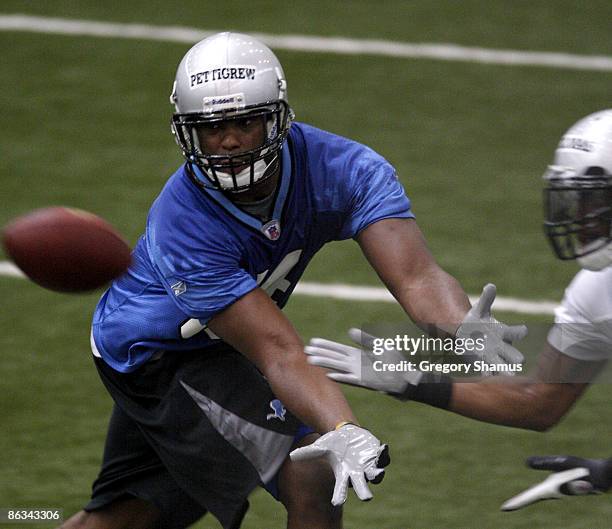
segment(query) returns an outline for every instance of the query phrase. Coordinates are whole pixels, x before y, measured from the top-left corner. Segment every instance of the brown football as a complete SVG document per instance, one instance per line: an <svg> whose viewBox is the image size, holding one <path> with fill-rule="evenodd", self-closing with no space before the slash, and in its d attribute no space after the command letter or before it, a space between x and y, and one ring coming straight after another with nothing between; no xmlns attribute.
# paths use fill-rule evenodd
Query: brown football
<svg viewBox="0 0 612 529"><path fill-rule="evenodd" d="M126 271L131 262L131 250L119 233L105 220L91 213L81 210L64 207L49 207L34 211L13 220L2 229L2 241L6 252L20 269L34 282L48 289L63 292L87 292L103 286Z"/></svg>

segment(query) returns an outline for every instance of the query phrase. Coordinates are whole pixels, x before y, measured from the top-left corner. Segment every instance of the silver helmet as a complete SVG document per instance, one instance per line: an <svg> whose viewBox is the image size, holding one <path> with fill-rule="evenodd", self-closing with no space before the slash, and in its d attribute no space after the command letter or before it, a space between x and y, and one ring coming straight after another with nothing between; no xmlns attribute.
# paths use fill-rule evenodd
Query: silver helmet
<svg viewBox="0 0 612 529"><path fill-rule="evenodd" d="M560 259L576 259L583 268L591 270L600 270L612 264L612 108L591 114L577 122L563 135L555 152L553 164L548 167L544 175L546 186L544 190L545 230L555 252Z"/></svg>
<svg viewBox="0 0 612 529"><path fill-rule="evenodd" d="M230 32L224 32L209 37L194 45L185 55L179 65L170 100L176 110L172 118L172 132L187 161L200 169L194 173L200 185L235 192L242 192L275 173L279 163L279 155L293 119L293 113L287 101L287 85L282 67L273 52L265 45L249 35ZM252 149L234 154L205 153L198 138L198 127L210 127L223 121L245 119L246 115L250 119L262 119L265 125L263 144Z"/></svg>

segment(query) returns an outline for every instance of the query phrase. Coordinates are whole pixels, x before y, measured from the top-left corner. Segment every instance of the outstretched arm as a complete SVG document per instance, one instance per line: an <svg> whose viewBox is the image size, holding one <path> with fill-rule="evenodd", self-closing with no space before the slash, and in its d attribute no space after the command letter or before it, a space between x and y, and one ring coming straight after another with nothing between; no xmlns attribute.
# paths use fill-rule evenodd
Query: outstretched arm
<svg viewBox="0 0 612 529"><path fill-rule="evenodd" d="M579 361L563 354L547 343L539 356L538 366L533 378L519 377L508 379L496 379L470 383L454 383L449 409L456 413L482 421L540 431L544 431L556 425L587 388L589 383L601 370L606 362L589 362Z"/></svg>
<svg viewBox="0 0 612 529"><path fill-rule="evenodd" d="M260 289L255 289L234 303L210 321L209 326L211 330L251 360L267 379L274 393L292 413L323 435L311 445L292 451L291 456L295 461L325 456L332 468L337 482L331 500L334 505L341 505L346 499L349 482L353 484L356 493L360 499L367 500L372 497L365 480L381 480L383 475L382 467L388 464L387 450L373 434L357 425L357 421L339 387L325 376L325 372L309 364L303 351L304 345L289 321L266 294Z"/></svg>
<svg viewBox="0 0 612 529"><path fill-rule="evenodd" d="M508 363L522 363L523 355L510 345L514 340L519 340L527 334L526 326L508 326L496 320L490 310L496 294L495 286L491 284L485 286L478 302L472 308L467 296L458 282L438 266L426 245L425 240L414 219L385 219L370 225L359 234L357 239L365 255L385 284L412 320L430 335L459 338L466 341L480 335L484 337L484 347L469 353L470 360L481 359L491 364Z"/></svg>
<svg viewBox="0 0 612 529"><path fill-rule="evenodd" d="M290 322L263 290L257 288L234 303L210 321L209 328L217 335L252 361L266 378L275 394L292 413L320 433L332 431L338 423L346 421L356 423L357 420L338 386L326 378L324 372L308 364L303 352L304 344Z"/></svg>
<svg viewBox="0 0 612 529"><path fill-rule="evenodd" d="M400 364L406 360L400 352L386 349L382 356L375 356L369 344L374 338L357 329L351 329L348 336L361 347L356 347L314 337L305 349L311 363L328 369L328 377L341 382L384 392L403 400L413 400L446 409L465 416L486 422L542 431L554 426L586 389L589 383L603 368L605 362L591 362L579 361L561 353L548 344L540 354L537 372L531 377L494 377L471 382L454 379L447 376L421 372L376 368L375 364Z"/></svg>
<svg viewBox="0 0 612 529"><path fill-rule="evenodd" d="M365 256L390 291L413 321L429 332L434 328L443 334L453 336L471 305L467 296L456 279L441 269L428 249L423 235L414 219L397 219L393 218L379 221L370 225L359 234L357 239Z"/></svg>

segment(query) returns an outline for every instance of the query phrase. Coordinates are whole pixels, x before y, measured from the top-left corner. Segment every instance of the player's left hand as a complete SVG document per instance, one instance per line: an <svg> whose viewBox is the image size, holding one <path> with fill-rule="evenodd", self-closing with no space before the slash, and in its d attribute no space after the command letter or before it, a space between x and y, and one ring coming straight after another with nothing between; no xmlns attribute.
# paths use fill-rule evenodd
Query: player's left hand
<svg viewBox="0 0 612 529"><path fill-rule="evenodd" d="M359 499L363 501L370 500L373 496L367 485L367 481L379 483L384 476L384 467L389 464L388 447L382 443L368 430L353 424L345 424L336 430L326 433L310 445L291 451L290 456L293 461L302 461L320 457L325 457L331 465L336 481L331 503L335 506L342 505L346 500L349 483L351 483Z"/></svg>
<svg viewBox="0 0 612 529"><path fill-rule="evenodd" d="M510 326L500 322L491 315L491 308L496 296L496 285L488 283L483 289L481 296L468 312L456 332L456 337L464 340L471 339L484 338L484 345L480 351L476 345L471 352L466 352L465 358L471 361L481 360L491 364L521 364L524 360L523 354L510 344L525 337L528 331L526 326L522 325ZM513 375L513 372L502 371L503 374Z"/></svg>
<svg viewBox="0 0 612 529"><path fill-rule="evenodd" d="M500 509L504 511L510 511L519 509L538 501L549 499L559 499L565 496L570 496L601 493L607 491L612 485L612 460L600 459L588 459L572 456L532 456L527 459L527 464L532 468L538 470L550 470L554 472L548 478L505 502Z"/></svg>

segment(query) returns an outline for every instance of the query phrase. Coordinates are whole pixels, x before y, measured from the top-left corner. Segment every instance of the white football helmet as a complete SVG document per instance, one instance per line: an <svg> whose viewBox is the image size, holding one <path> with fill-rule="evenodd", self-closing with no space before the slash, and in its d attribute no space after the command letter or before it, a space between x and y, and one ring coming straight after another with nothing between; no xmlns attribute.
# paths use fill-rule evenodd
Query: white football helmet
<svg viewBox="0 0 612 529"><path fill-rule="evenodd" d="M600 270L612 264L612 109L607 109L587 116L576 123L564 134L555 152L553 164L549 166L543 177L547 184L544 190L545 230L555 252L560 259L576 259L583 268L591 270Z"/></svg>
<svg viewBox="0 0 612 529"><path fill-rule="evenodd" d="M238 33L223 32L206 38L195 45L186 53L179 65L170 100L176 110L172 118L172 132L187 162L196 165L205 178L201 178L197 171L191 171L199 185L235 192L241 192L272 175L278 167L280 151L294 117L287 100L287 85L282 67L273 52L265 45L251 36ZM197 128L213 124L220 121L244 118L246 114L251 118L264 117L266 126L266 137L262 145L254 149L236 154L212 154L204 152L198 139ZM237 170L247 164L246 169Z"/></svg>

